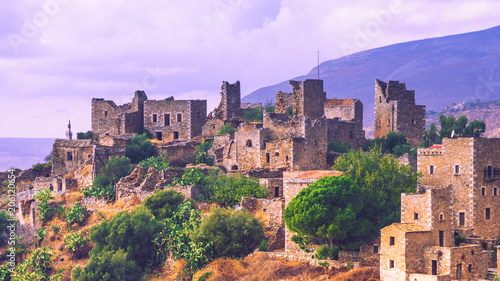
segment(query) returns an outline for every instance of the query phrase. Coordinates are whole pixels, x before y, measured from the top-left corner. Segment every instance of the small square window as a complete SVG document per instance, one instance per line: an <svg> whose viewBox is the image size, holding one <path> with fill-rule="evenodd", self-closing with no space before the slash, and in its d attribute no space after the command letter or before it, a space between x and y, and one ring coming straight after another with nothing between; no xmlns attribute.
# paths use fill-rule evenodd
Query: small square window
<svg viewBox="0 0 500 281"><path fill-rule="evenodd" d="M373 252L374 254L378 254L379 252L379 246L378 245L374 245L373 248Z"/></svg>
<svg viewBox="0 0 500 281"><path fill-rule="evenodd" d="M104 111L104 116L107 117L108 115L108 111Z"/></svg>
<svg viewBox="0 0 500 281"><path fill-rule="evenodd" d="M412 124L416 124L416 123L415 119L412 119L411 122Z"/></svg>
<svg viewBox="0 0 500 281"><path fill-rule="evenodd" d="M389 268L392 268L390 269L395 268L395 264L394 260L390 260L389 263Z"/></svg>
<svg viewBox="0 0 500 281"><path fill-rule="evenodd" d="M182 114L178 113L177 116L177 122L182 122Z"/></svg>
<svg viewBox="0 0 500 281"><path fill-rule="evenodd" d="M73 154L72 152L67 152L67 159L65 160L69 161L73 161L72 160L73 156L72 158Z"/></svg>
<svg viewBox="0 0 500 281"><path fill-rule="evenodd" d="M153 123L157 122L157 114L153 114L152 117L152 121Z"/></svg>
<svg viewBox="0 0 500 281"><path fill-rule="evenodd" d="M472 273L472 264L469 264L468 267L468 272L471 273Z"/></svg>
<svg viewBox="0 0 500 281"><path fill-rule="evenodd" d="M484 186L481 190L481 195L484 196L485 196L485 190Z"/></svg>
<svg viewBox="0 0 500 281"><path fill-rule="evenodd" d="M442 221L444 220L444 215L442 214L439 215L439 220Z"/></svg>
<svg viewBox="0 0 500 281"><path fill-rule="evenodd" d="M390 240L390 246L391 246L395 245L395 237L392 237L391 235Z"/></svg>
<svg viewBox="0 0 500 281"><path fill-rule="evenodd" d="M175 140L179 139L179 134L176 130L175 132L174 130L173 135L174 140Z"/></svg>
<svg viewBox="0 0 500 281"><path fill-rule="evenodd" d="M498 195L498 188L494 188L493 191L493 195L496 196Z"/></svg>
<svg viewBox="0 0 500 281"><path fill-rule="evenodd" d="M460 174L460 165L455 165L454 169L454 173L456 174Z"/></svg>
<svg viewBox="0 0 500 281"><path fill-rule="evenodd" d="M485 219L490 219L491 217L490 208L486 208L485 213Z"/></svg>
<svg viewBox="0 0 500 281"><path fill-rule="evenodd" d="M434 174L434 166L432 165L430 165L429 170L429 174L432 174L430 175Z"/></svg>
<svg viewBox="0 0 500 281"><path fill-rule="evenodd" d="M419 214L415 212L414 213L414 220L418 220L419 218Z"/></svg>

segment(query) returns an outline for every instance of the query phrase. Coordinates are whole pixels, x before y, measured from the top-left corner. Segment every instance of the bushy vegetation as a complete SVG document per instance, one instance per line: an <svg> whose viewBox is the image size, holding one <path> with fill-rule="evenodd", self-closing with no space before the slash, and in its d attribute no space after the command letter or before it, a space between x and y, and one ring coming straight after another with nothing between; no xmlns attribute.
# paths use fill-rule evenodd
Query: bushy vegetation
<svg viewBox="0 0 500 281"><path fill-rule="evenodd" d="M256 121L261 122L263 121L263 109L262 107L258 107L253 109L248 109L242 110L242 116L245 121L252 122Z"/></svg>
<svg viewBox="0 0 500 281"><path fill-rule="evenodd" d="M219 132L215 135L220 135L231 134L237 131L236 130L236 129L232 127L232 124L230 123L226 123L226 124L220 127Z"/></svg>
<svg viewBox="0 0 500 281"><path fill-rule="evenodd" d="M10 215L4 210L0 210L0 246L6 245L7 244L8 232L8 228L7 228L10 224L11 222L8 220L11 219Z"/></svg>
<svg viewBox="0 0 500 281"><path fill-rule="evenodd" d="M315 257L317 260L332 259L338 259L338 255L340 251L340 248L337 246L330 247L327 245L323 245L317 249L316 252Z"/></svg>
<svg viewBox="0 0 500 281"><path fill-rule="evenodd" d="M49 205L48 200L49 200L54 198L51 193L50 189L43 189L45 190L41 190L34 195L36 200L40 201L38 208L40 222L41 220L43 225L44 224L49 221L52 217L54 212L53 208Z"/></svg>
<svg viewBox="0 0 500 281"><path fill-rule="evenodd" d="M364 215L374 226L371 231L366 233L367 237L378 235L378 231L384 227L400 220L401 193L414 193L420 176L421 175L413 172L412 168L408 165L403 165L396 161L392 155L388 155L382 156L380 149L376 149L371 153L366 153L362 151L351 151L336 159L333 169L345 172L344 176L350 178L362 191L360 198L364 203L363 210Z"/></svg>
<svg viewBox="0 0 500 281"><path fill-rule="evenodd" d="M84 133L82 132L78 132L77 135L77 139L93 139L93 135L92 131L88 131Z"/></svg>
<svg viewBox="0 0 500 281"><path fill-rule="evenodd" d="M49 247L45 247L43 248L39 248L34 251L31 257L26 259L21 263L17 265L15 270L15 274L11 276L11 280L14 281L42 280L49 280L48 273L50 269L51 265L51 257L55 254Z"/></svg>
<svg viewBox="0 0 500 281"><path fill-rule="evenodd" d="M208 141L206 142L205 142L200 145L196 146L196 164L205 164L211 166L212 166L214 161L214 157L207 154L209 149L213 146L213 141Z"/></svg>
<svg viewBox="0 0 500 281"><path fill-rule="evenodd" d="M336 152L341 153L346 153L353 148L352 147L348 142L346 142L342 144L338 142L335 141L333 142L328 143L327 148L328 151Z"/></svg>
<svg viewBox="0 0 500 281"><path fill-rule="evenodd" d="M250 197L265 198L269 194L266 188L260 186L257 180L241 174L231 175L219 175L216 169L212 170L206 175L197 168L186 169L181 178L176 178L172 181L172 185L177 184L186 186L189 185L196 185L201 187L202 191L200 195L200 200L212 203L218 203L223 206L232 207L240 202L242 197Z"/></svg>
<svg viewBox="0 0 500 281"><path fill-rule="evenodd" d="M66 248L72 253L74 253L85 246L89 240L89 238L88 237L83 235L81 231L77 232L73 232L67 235L65 239L64 240L65 244L65 248Z"/></svg>
<svg viewBox="0 0 500 281"><path fill-rule="evenodd" d="M136 164L143 160L152 156L153 154L153 148L151 143L149 140L148 135L144 133L144 134L133 136L130 141L130 144L126 146L126 151L125 155L129 158L132 163Z"/></svg>
<svg viewBox="0 0 500 281"><path fill-rule="evenodd" d="M67 224L67 225L71 227L74 223L81 224L85 221L87 214L88 210L85 206L81 207L80 204L76 204L66 210L66 216L65 220Z"/></svg>
<svg viewBox="0 0 500 281"><path fill-rule="evenodd" d="M157 170L160 171L171 168L168 162L164 161L161 157L150 157L143 160L138 163L138 166L149 168L149 167L153 167Z"/></svg>
<svg viewBox="0 0 500 281"><path fill-rule="evenodd" d="M32 166L33 171L39 172L45 170L50 170L52 166L52 162L50 162L43 164L39 163Z"/></svg>
<svg viewBox="0 0 500 281"><path fill-rule="evenodd" d="M397 132L391 132L381 138L377 138L373 140L372 139L368 139L364 147L364 151L369 151L376 148L380 148L382 153L387 154L392 154L399 157L406 153L414 154L415 156L417 152L416 149L412 149L411 145L408 142L406 137L403 133Z"/></svg>
<svg viewBox="0 0 500 281"><path fill-rule="evenodd" d="M333 176L331 177L324 177L300 191L291 201L287 206L284 213L284 218L287 228L301 236L307 239L323 239L328 246L345 246L357 242L366 238L366 235L372 234L374 226L362 213L364 205L362 191L351 179L344 177Z"/></svg>
<svg viewBox="0 0 500 281"><path fill-rule="evenodd" d="M486 126L484 121L473 120L469 122L466 116L462 115L457 119L453 116L446 116L442 114L439 117L439 122L441 127L438 133L435 123L431 124L429 129L425 131L424 135L423 146L428 147L436 143L441 144L443 138L450 138L458 136L468 136L479 137L485 132Z"/></svg>
<svg viewBox="0 0 500 281"><path fill-rule="evenodd" d="M125 157L117 158L119 157L113 157L105 161L106 162L105 166L101 168L101 173L96 176L92 185L85 188L80 191L85 195L83 196L90 197L103 198L109 201L113 201L115 197L114 190L114 185L118 182L120 178L127 176L131 173L134 168L129 158Z"/></svg>
<svg viewBox="0 0 500 281"><path fill-rule="evenodd" d="M170 254L174 260L184 259L186 263L183 274L191 276L200 269L207 263L213 259L213 250L211 241L195 242L190 235L194 229L198 228L201 223L201 212L194 209L193 201L186 201L178 206L178 208L171 218L168 218L164 221L163 228L157 235L153 241L155 246L154 257L156 264L163 264Z"/></svg>
<svg viewBox="0 0 500 281"><path fill-rule="evenodd" d="M113 216L109 222L104 221L90 231L90 239L95 245L90 253L91 263L93 258L96 262L100 259L99 252L114 252L123 249L126 253L129 259L135 262L139 266L144 269L146 266L151 265L153 249L153 239L161 228L161 223L153 217L150 211L146 208L142 207L138 207L132 212L126 211L122 211ZM109 253L110 257L115 253Z"/></svg>
<svg viewBox="0 0 500 281"><path fill-rule="evenodd" d="M129 259L127 253L122 249L117 249L119 250L101 251L92 256L92 257L82 270L80 266L76 266L71 273L71 280L80 281L118 280L131 281L140 280L142 273L141 269L134 260Z"/></svg>
<svg viewBox="0 0 500 281"><path fill-rule="evenodd" d="M181 194L172 189L167 190L156 190L152 195L147 197L141 204L148 209L156 219L164 219L171 218L175 211L177 211L178 206L184 201L185 197Z"/></svg>
<svg viewBox="0 0 500 281"><path fill-rule="evenodd" d="M221 257L243 257L254 251L259 245L263 238L263 228L259 221L246 211L238 210L236 211L217 207L212 209L211 213L208 217L204 218L200 226L191 235L192 239L197 243L213 243L214 257L218 258Z"/></svg>

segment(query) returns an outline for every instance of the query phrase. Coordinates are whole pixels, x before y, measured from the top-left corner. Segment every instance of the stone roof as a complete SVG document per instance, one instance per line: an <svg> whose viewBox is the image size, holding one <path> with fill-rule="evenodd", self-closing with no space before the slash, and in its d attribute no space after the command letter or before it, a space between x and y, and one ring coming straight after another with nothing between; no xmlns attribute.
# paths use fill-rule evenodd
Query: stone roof
<svg viewBox="0 0 500 281"><path fill-rule="evenodd" d="M403 231L404 232L423 232L430 231L430 229L426 227L419 224L413 223L393 223L392 225L385 227L396 227Z"/></svg>
<svg viewBox="0 0 500 281"><path fill-rule="evenodd" d="M85 147L92 146L92 140L88 139L78 140L57 139L56 139L54 143L54 146L59 147Z"/></svg>
<svg viewBox="0 0 500 281"><path fill-rule="evenodd" d="M430 149L442 149L443 147L443 145L441 144L434 144L431 146L427 148Z"/></svg>
<svg viewBox="0 0 500 281"><path fill-rule="evenodd" d="M346 106L351 105L355 102L359 100L357 99L326 99L325 103L324 104L325 107L342 106Z"/></svg>
<svg viewBox="0 0 500 281"><path fill-rule="evenodd" d="M317 179L328 176L342 176L343 172L342 171L328 170L314 170L312 171L307 171L294 176L291 178L302 179Z"/></svg>

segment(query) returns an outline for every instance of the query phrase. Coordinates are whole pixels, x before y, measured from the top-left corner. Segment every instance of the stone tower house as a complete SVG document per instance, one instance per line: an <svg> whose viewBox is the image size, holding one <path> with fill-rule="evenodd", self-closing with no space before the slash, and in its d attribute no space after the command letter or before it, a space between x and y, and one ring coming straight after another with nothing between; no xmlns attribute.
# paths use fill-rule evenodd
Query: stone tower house
<svg viewBox="0 0 500 281"><path fill-rule="evenodd" d="M380 80L376 79L375 84L375 122L374 126L375 132L375 138L384 136L391 132L399 132L404 133L407 138L409 143L414 147L418 146L422 143L422 139L425 128L425 106L419 105L415 105L415 90L406 90L406 85L397 81L389 81L386 83Z"/></svg>
<svg viewBox="0 0 500 281"><path fill-rule="evenodd" d="M224 81L221 90L221 95L222 115L223 113L222 120L229 120L241 117L241 101L240 86L240 82L236 81L233 85L228 82Z"/></svg>

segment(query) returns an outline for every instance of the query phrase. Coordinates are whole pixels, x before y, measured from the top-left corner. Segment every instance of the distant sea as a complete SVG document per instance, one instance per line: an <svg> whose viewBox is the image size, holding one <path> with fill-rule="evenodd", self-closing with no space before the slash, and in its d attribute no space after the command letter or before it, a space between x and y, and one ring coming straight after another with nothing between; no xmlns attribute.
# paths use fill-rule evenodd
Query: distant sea
<svg viewBox="0 0 500 281"><path fill-rule="evenodd" d="M44 162L45 157L51 153L53 144L56 138L0 138L0 172L6 171L7 169L14 168L25 169L30 168L35 164Z"/></svg>

